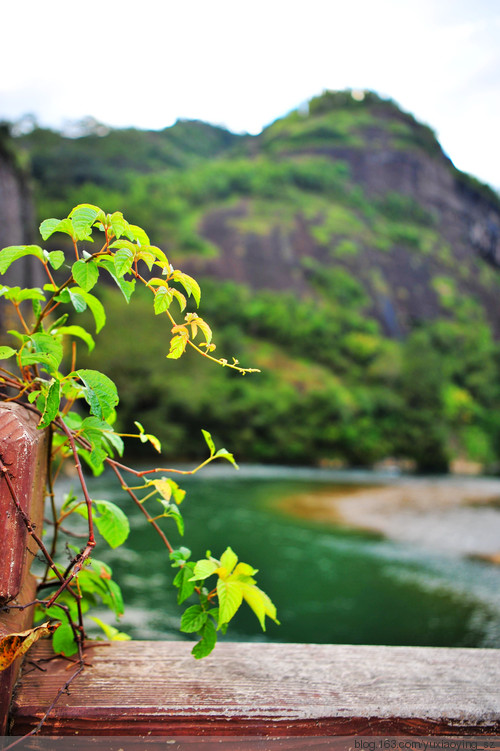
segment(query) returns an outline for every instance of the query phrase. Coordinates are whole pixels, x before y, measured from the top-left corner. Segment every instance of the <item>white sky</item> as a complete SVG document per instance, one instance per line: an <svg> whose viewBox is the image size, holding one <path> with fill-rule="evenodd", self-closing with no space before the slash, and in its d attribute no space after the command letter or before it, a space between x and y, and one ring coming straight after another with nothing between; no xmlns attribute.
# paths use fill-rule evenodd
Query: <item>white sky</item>
<svg viewBox="0 0 500 751"><path fill-rule="evenodd" d="M3 30L0 56L0 119L16 119L33 112L41 124L56 127L88 115L115 127L165 128L179 118L195 118L226 126L236 132L259 132L263 126L326 89L362 88L374 90L397 101L405 109L435 129L443 147L457 166L498 188L500 183L500 0L308 0L294 3L290 0L150 0L130 3L125 0L25 0L4 3L0 15Z"/></svg>

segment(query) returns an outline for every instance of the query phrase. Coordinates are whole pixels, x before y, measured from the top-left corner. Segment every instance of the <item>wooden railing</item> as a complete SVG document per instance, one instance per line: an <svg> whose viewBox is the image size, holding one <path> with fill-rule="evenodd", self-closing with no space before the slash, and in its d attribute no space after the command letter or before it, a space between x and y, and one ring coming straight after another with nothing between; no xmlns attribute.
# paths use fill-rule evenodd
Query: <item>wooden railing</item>
<svg viewBox="0 0 500 751"><path fill-rule="evenodd" d="M500 650L427 648L303 644L221 643L210 657L196 662L189 653L191 645L185 642L133 642L91 643L85 651L86 668L59 699L40 731L43 735L138 736L290 736L415 735L500 735ZM39 642L28 652L20 679L12 692L19 665L0 674L3 726L12 735L31 732L68 678L68 661L53 657L49 642ZM31 519L41 527L41 499L46 448L43 434L36 430L36 419L16 405L0 405L0 455ZM14 508L4 478L0 477L0 506L2 517L0 598L26 603L33 598L34 583L28 572L31 556L25 525ZM0 618L0 634L28 627L29 612L12 611Z"/></svg>

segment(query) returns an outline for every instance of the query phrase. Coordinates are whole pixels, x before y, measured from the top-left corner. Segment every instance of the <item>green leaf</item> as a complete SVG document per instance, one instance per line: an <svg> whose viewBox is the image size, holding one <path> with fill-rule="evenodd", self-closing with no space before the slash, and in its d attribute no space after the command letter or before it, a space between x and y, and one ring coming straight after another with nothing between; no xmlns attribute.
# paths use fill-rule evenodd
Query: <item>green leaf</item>
<svg viewBox="0 0 500 751"><path fill-rule="evenodd" d="M82 451L81 455L86 459L94 474L100 474L103 469L103 463L107 456L112 453L106 440L109 435L106 431L112 431L112 428L106 422L101 420L96 417L87 417L82 421L80 426L75 429L80 429L82 435L91 445L91 449L90 453ZM64 422L68 423L67 418Z"/></svg>
<svg viewBox="0 0 500 751"><path fill-rule="evenodd" d="M104 435L105 443L109 444L110 450L108 450L108 454L112 455L113 453L112 448L117 452L119 456L123 456L124 450L124 443L120 435L119 435L113 431L109 425L109 429L104 431Z"/></svg>
<svg viewBox="0 0 500 751"><path fill-rule="evenodd" d="M211 434L207 431L203 429L202 428L202 433L204 437L210 451L210 456L213 456L215 453L215 445L212 438Z"/></svg>
<svg viewBox="0 0 500 751"><path fill-rule="evenodd" d="M166 311L169 307L172 301L173 297L173 293L171 289L166 286L161 286L155 291L154 302L154 311L156 315L160 314Z"/></svg>
<svg viewBox="0 0 500 751"><path fill-rule="evenodd" d="M95 514L94 519L99 532L110 546L111 548L115 548L123 544L130 532L130 527L128 518L122 509L112 502L104 500L94 500L93 502L99 515Z"/></svg>
<svg viewBox="0 0 500 751"><path fill-rule="evenodd" d="M43 221L40 225L39 230L43 240L47 240L54 232L58 231L68 235L74 240L78 239L76 236L74 227L70 219L68 218L61 220L55 218L51 218Z"/></svg>
<svg viewBox="0 0 500 751"><path fill-rule="evenodd" d="M16 303L20 303L26 300L45 300L45 296L43 292L40 288L24 288L3 286L0 291L0 296L3 296L7 299Z"/></svg>
<svg viewBox="0 0 500 751"><path fill-rule="evenodd" d="M206 344L210 344L213 336L210 326L201 318L196 319L196 324L203 333L205 337Z"/></svg>
<svg viewBox="0 0 500 751"><path fill-rule="evenodd" d="M122 212L114 212L110 218L111 223L111 227L116 237L120 238L124 233L128 227L128 222L124 218Z"/></svg>
<svg viewBox="0 0 500 751"><path fill-rule="evenodd" d="M99 276L99 268L94 260L85 261L83 260L77 260L72 266L72 273L75 281L85 292L89 292L94 287L98 280Z"/></svg>
<svg viewBox="0 0 500 751"><path fill-rule="evenodd" d="M216 452L215 456L219 458L223 458L227 460L237 469L239 469L239 467L234 458L234 455L226 450L225 448L221 448Z"/></svg>
<svg viewBox="0 0 500 751"><path fill-rule="evenodd" d="M95 343L93 338L83 327L76 325L71 325L69 326L63 326L59 328L51 328L51 330L60 335L65 336L73 336L77 337L81 339L87 344L89 353L94 349Z"/></svg>
<svg viewBox="0 0 500 751"><path fill-rule="evenodd" d="M63 251L52 251L48 253L48 261L51 266L56 270L61 267L65 260L65 256Z"/></svg>
<svg viewBox="0 0 500 751"><path fill-rule="evenodd" d="M170 351L166 358L175 359L179 359L185 351L188 339L188 335L181 335L179 334L172 337L170 344Z"/></svg>
<svg viewBox="0 0 500 751"><path fill-rule="evenodd" d="M50 371L57 371L61 362L63 355L63 350L61 341L50 334L46 333L36 333L29 338L33 349L28 350L24 349L21 354L21 365L38 364L36 363L47 365Z"/></svg>
<svg viewBox="0 0 500 751"><path fill-rule="evenodd" d="M126 280L117 276L115 267L113 261L108 258L99 259L99 265L106 269L114 281L121 291L128 304L135 289L136 280Z"/></svg>
<svg viewBox="0 0 500 751"><path fill-rule="evenodd" d="M100 619L94 616L90 616L91 620L92 620L102 629L108 641L121 641L130 640L131 636L123 632L121 632L116 628L112 626L107 624Z"/></svg>
<svg viewBox="0 0 500 751"><path fill-rule="evenodd" d="M135 257L135 253L141 248L130 240L123 239L115 240L115 241L109 245L109 249L117 250L122 249L128 249Z"/></svg>
<svg viewBox="0 0 500 751"><path fill-rule="evenodd" d="M80 587L84 593L93 594L97 594L106 605L118 616L122 615L124 611L122 594L119 585L111 579L112 571L108 565L99 560L92 558L90 561L90 567L82 570L78 575L78 580Z"/></svg>
<svg viewBox="0 0 500 751"><path fill-rule="evenodd" d="M203 580L214 574L219 566L219 562L212 560L203 559L196 562L194 568L192 579L194 581L199 580Z"/></svg>
<svg viewBox="0 0 500 751"><path fill-rule="evenodd" d="M191 550L185 547L181 547L172 551L169 555L169 557L172 562L172 567L178 567L182 565L190 558L191 554Z"/></svg>
<svg viewBox="0 0 500 751"><path fill-rule="evenodd" d="M199 306L201 295L201 291L197 281L190 276L178 270L174 270L173 279L178 282L183 286L186 291L188 295L192 295L196 302L197 306Z"/></svg>
<svg viewBox="0 0 500 751"><path fill-rule="evenodd" d="M187 301L184 295L176 289L174 288L170 288L171 293L177 300L179 304L181 312L186 308L187 302Z"/></svg>
<svg viewBox="0 0 500 751"><path fill-rule="evenodd" d="M161 503L164 509L164 515L168 517L172 517L176 523L179 533L182 537L184 534L184 521L181 513L177 506L177 505L169 503L163 500L158 501Z"/></svg>
<svg viewBox="0 0 500 751"><path fill-rule="evenodd" d="M93 295L82 290L81 289L80 293L84 300L86 302L92 313L95 321L96 333L99 333L106 321L106 316L104 308L100 301Z"/></svg>
<svg viewBox="0 0 500 751"><path fill-rule="evenodd" d="M125 513L115 504L109 501L103 500L92 500L97 512L93 512L93 518L100 533L109 545L113 548L120 546L128 537L130 530L129 520ZM75 508L75 512L85 518L88 518L88 510L86 505L81 504Z"/></svg>
<svg viewBox="0 0 500 751"><path fill-rule="evenodd" d="M219 578L217 584L217 592L219 603L219 615L218 626L229 622L233 617L239 608L242 602L242 586L240 582Z"/></svg>
<svg viewBox="0 0 500 751"><path fill-rule="evenodd" d="M0 346L0 360L7 359L15 355L16 354L16 350L11 347L7 346Z"/></svg>
<svg viewBox="0 0 500 751"><path fill-rule="evenodd" d="M60 404L60 383L53 379L52 382L48 388L45 397L45 406L39 423L37 427L40 429L47 428L56 417L58 413Z"/></svg>
<svg viewBox="0 0 500 751"><path fill-rule="evenodd" d="M211 619L208 618L201 632L201 639L193 648L191 653L196 659L200 659L209 655L214 649L217 639L216 631L213 623Z"/></svg>
<svg viewBox="0 0 500 751"><path fill-rule="evenodd" d="M106 420L113 412L115 407L119 401L116 386L110 378L98 371L86 369L76 371L76 375L82 380L85 385L83 395L90 407L91 414L102 420Z"/></svg>
<svg viewBox="0 0 500 751"><path fill-rule="evenodd" d="M240 583L240 587L242 592L243 597L247 603L256 615L263 630L266 631L265 622L266 615L279 624L276 615L276 608L266 593L261 590L256 586L252 584Z"/></svg>
<svg viewBox="0 0 500 751"><path fill-rule="evenodd" d="M119 279L124 276L124 274L128 273L132 267L134 260L134 254L131 250L127 248L123 248L116 251L114 255L113 260L116 275Z"/></svg>
<svg viewBox="0 0 500 751"><path fill-rule="evenodd" d="M30 245L22 246L9 246L0 251L0 274L4 274L5 272L13 262L28 255L34 255L43 262L44 260L43 252L42 248L36 245Z"/></svg>
<svg viewBox="0 0 500 751"><path fill-rule="evenodd" d="M65 289L54 298L57 301L65 303L71 302L77 312L83 312L88 306L92 313L95 321L96 333L100 331L105 324L106 320L105 310L101 302L95 296L79 287L74 287L70 289Z"/></svg>
<svg viewBox="0 0 500 751"><path fill-rule="evenodd" d="M191 562L187 562L182 568L180 568L175 577L173 582L174 586L178 587L179 589L177 600L180 605L193 594L196 585L191 579L195 565Z"/></svg>
<svg viewBox="0 0 500 751"><path fill-rule="evenodd" d="M139 429L139 439L141 443L145 443L149 441L151 443L158 453L161 453L161 444L158 438L151 434L146 434L143 427L141 423L137 421L134 421L134 425Z"/></svg>
<svg viewBox="0 0 500 751"><path fill-rule="evenodd" d="M59 654L63 654L68 657L70 657L78 651L78 647L75 640L73 630L69 624L70 623L62 623L55 632L52 638L52 644L54 652Z"/></svg>
<svg viewBox="0 0 500 751"><path fill-rule="evenodd" d="M233 570L236 565L238 561L238 558L234 552L230 547L227 547L225 551L222 555L220 561L220 566L225 568L229 574Z"/></svg>
<svg viewBox="0 0 500 751"><path fill-rule="evenodd" d="M141 246L150 246L150 240L148 236L144 230L136 225L128 224L128 226L124 232L124 233L129 239L134 240Z"/></svg>
<svg viewBox="0 0 500 751"><path fill-rule="evenodd" d="M186 609L186 610L181 617L180 631L187 633L194 633L200 631L203 627L207 620L208 616L207 614L200 605L193 605Z"/></svg>
<svg viewBox="0 0 500 751"><path fill-rule="evenodd" d="M82 294L84 291L79 288L74 288L70 289L66 289L64 290L54 298L56 301L65 303L70 302L78 313L84 312L87 308L87 304Z"/></svg>
<svg viewBox="0 0 500 751"><path fill-rule="evenodd" d="M88 204L81 204L72 210L69 216L71 220L77 240L81 240L85 239L88 240L92 230L92 226L98 214L99 209Z"/></svg>
<svg viewBox="0 0 500 751"><path fill-rule="evenodd" d="M163 477L151 482L166 501L170 501L171 497L173 496L175 503L179 505L185 497L186 491L180 488L176 482L169 478Z"/></svg>

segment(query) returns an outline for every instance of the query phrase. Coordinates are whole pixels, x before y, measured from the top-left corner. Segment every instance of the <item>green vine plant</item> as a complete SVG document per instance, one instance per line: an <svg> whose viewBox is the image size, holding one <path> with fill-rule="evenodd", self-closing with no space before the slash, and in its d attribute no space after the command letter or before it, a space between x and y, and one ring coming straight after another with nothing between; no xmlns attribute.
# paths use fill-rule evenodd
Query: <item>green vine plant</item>
<svg viewBox="0 0 500 751"><path fill-rule="evenodd" d="M77 673L84 668L84 648L87 638L84 621L95 606L107 606L118 617L124 612L122 594L109 566L95 557L96 530L113 549L126 542L130 529L128 517L116 503L91 498L83 466L87 465L96 476L107 467L158 534L176 575L173 579L179 605L194 600L181 615L180 630L199 637L191 653L199 659L212 652L219 632L223 633L244 600L254 612L264 630L266 616L277 622L275 605L256 584L256 569L240 560L229 546L217 559L209 551L202 560L192 560L188 547L174 547L168 539L168 525L174 523L181 535L185 534L181 507L186 493L170 475L194 474L214 460L226 460L237 468L233 455L224 448L216 449L209 431L202 430L209 457L191 471L160 467L140 471L123 463L124 436L113 429L119 397L114 383L104 372L77 368L76 341L93 350L94 336L86 327L73 323L75 315L90 310L97 334L106 323L106 311L95 289L106 275L119 288L128 304L138 283L150 290L154 315L164 315L171 335L167 358L178 360L189 347L206 359L245 375L255 369L241 367L236 359L217 358L209 324L195 312L186 312L188 298L200 303L200 288L195 279L172 266L163 251L152 244L144 230L126 221L121 212L107 214L95 205L81 203L62 220L51 218L41 222L40 233L44 242L55 233L63 233L71 238L72 251L45 250L38 245L11 246L0 251L0 275L19 259L31 256L42 265L47 280L42 289L0 285L0 296L13 307L20 327L9 331L13 346L0 345L0 401L17 401L39 416L38 427L50 434L50 462L46 487L53 531L50 546L46 545L23 512L8 470L0 456L0 480L7 483L14 505L40 550L45 570L39 577L34 619L45 623L29 631L28 643L51 632L54 651L70 658L76 655ZM65 462L75 465L79 491L68 494L58 508L53 488ZM78 548L68 542L69 522L76 516L86 519L85 545ZM160 441L136 422L136 439L161 451ZM108 640L129 638L124 633L94 617ZM2 658L0 647L0 669L7 666Z"/></svg>

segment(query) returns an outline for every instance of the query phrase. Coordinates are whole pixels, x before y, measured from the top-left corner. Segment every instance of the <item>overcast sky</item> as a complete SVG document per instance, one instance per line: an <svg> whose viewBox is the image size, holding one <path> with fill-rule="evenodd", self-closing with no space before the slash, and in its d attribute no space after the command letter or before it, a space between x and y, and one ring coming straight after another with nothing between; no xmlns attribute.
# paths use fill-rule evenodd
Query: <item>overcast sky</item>
<svg viewBox="0 0 500 751"><path fill-rule="evenodd" d="M195 118L226 126L233 131L257 133L261 128L325 89L368 88L392 99L435 129L443 147L458 168L500 188L500 0L309 0L294 3L290 0L147 0L127 4L126 0L25 0L3 4L1 16L3 31L0 49L0 119L16 119L33 112L41 124L57 127L88 114L109 125L159 129L174 123L177 118Z"/></svg>

